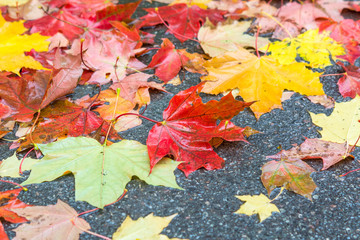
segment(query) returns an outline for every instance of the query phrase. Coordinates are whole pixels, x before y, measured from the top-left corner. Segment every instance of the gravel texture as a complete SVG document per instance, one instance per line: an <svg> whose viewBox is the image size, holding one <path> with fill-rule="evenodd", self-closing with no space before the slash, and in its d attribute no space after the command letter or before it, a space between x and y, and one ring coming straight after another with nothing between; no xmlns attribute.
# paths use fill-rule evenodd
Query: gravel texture
<svg viewBox="0 0 360 240"><path fill-rule="evenodd" d="M234 118L233 122L240 126L249 126L263 133L248 137L249 143L239 142L225 142L215 150L227 162L223 169L215 171L208 171L201 169L191 174L188 178L179 170L175 171L178 183L185 191L148 185L140 180L134 179L127 185L128 193L121 201L97 211L83 216L90 224L94 232L110 237L125 219L127 215L134 219L153 213L157 216L165 216L178 214L163 232L167 236L194 240L279 239L360 239L360 205L358 192L360 188L360 172L355 172L342 178L338 176L359 166L357 161L344 160L325 171L320 171L322 165L320 160L306 161L317 170L312 176L318 187L313 194L313 202L301 196L285 190L275 202L281 213L275 213L260 224L257 215L250 216L234 214L242 203L234 195L245 195L266 194L266 190L260 181L261 167L266 161L265 156L276 154L280 148L289 149L295 144L300 144L307 138L317 138L321 135L317 132L320 128L312 124L309 112L330 114L332 110L312 103L305 97L297 93L283 103L283 110L277 109L265 114L257 121L250 110L246 110ZM86 202L74 202L74 179L72 175L67 175L54 181L28 186L29 190L21 193L19 198L26 203L36 205L44 205L55 204L59 198L80 212L94 208ZM144 115L158 121L162 120L162 113L169 101L176 93L200 82L199 75L186 72L180 72L186 78L180 86L167 86L168 93L151 91L152 101ZM196 42L188 41L182 45L171 34L164 34L166 29L162 26L147 30L157 34L156 43L161 44L161 38L167 37L179 48L186 48L192 52L202 52ZM127 139L133 139L145 144L148 132L154 124L145 120L143 125L120 134ZM330 76L321 79L326 93L338 102L351 100L341 98L336 84L338 76ZM77 88L72 97L77 98L90 93L95 94L97 91L95 86L83 86ZM11 156L14 152L9 150L7 142L0 140L0 153L2 159ZM15 234L11 231L18 225L5 223L5 227L11 239ZM341 72L341 67L326 67L326 73L334 73ZM141 58L144 63L148 63L155 51ZM81 235L80 239L99 239L86 233ZM140 7L153 7L158 4L141 3ZM221 97L204 95L204 101ZM278 193L279 189L270 194L271 199ZM359 160L359 150L352 153ZM1 185L2 190L9 189L9 185ZM143 15L144 11L139 11L136 16ZM9 134L6 138L13 138L13 134ZM25 179L14 179L20 183Z"/></svg>

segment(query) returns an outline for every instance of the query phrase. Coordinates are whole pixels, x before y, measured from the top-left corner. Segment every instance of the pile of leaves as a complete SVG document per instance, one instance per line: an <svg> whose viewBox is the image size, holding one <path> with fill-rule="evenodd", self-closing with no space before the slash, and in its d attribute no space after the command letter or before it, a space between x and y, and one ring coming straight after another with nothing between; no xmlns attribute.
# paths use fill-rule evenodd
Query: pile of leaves
<svg viewBox="0 0 360 240"><path fill-rule="evenodd" d="M0 20L1 36L0 49L0 138L11 132L19 138L9 146L18 152L0 163L0 177L23 177L23 171L30 170L30 175L21 185L34 184L53 180L71 172L75 180L75 200L87 202L96 207L93 211L118 201L126 194L126 185L134 175L149 184L181 189L176 182L174 171L177 167L187 176L201 168L216 170L224 167L226 161L213 150L225 141L246 141L248 136L261 133L247 126L237 126L230 120L246 108L250 108L257 119L274 109L281 108L282 101L290 97L284 90L297 92L334 110L330 116L310 113L314 124L322 127L320 139L308 139L300 145L268 157L269 161L262 167L261 179L269 195L277 186L299 194L310 200L316 185L310 176L315 170L303 160L322 159L324 170L350 156L359 139L360 71L354 64L360 53L360 21L345 19L341 14L342 10L360 11L360 6L352 2L325 0L290 2L276 8L268 2L257 0L241 1L235 0L161 0L165 6L146 9L147 14L138 19L131 18L141 1L123 4L100 0L26 0L10 1L2 0ZM0 194L0 218L11 223L24 223L15 229L17 239L40 239L65 233L69 239L77 239L83 231L107 239L90 231L90 225L75 210L60 200L56 205L42 206L29 206L16 198L23 188L2 187ZM165 92L167 84L175 85L182 81L178 74L180 70L200 74L199 84L179 92L171 99L161 122L150 119L142 115L151 99L149 89ZM164 235L158 235L176 215L161 218L150 215L136 221L127 218L113 235L113 239L169 239ZM249 215L258 214L262 222L278 209L269 198L262 194L253 196L236 196L244 203L236 213ZM340 95L354 99L345 103L336 103L324 93L320 79L325 67L336 64L343 68L338 83ZM161 46L156 46L152 29L158 25L165 25L167 32L182 42L193 41L201 47L202 53L191 53L185 49L177 49L169 39L163 37ZM123 139L119 133L140 125L143 121L150 121L154 124L144 145L136 141ZM79 85L94 85L99 93L74 100L71 95ZM218 100L203 101L199 93L223 96ZM145 64L139 60L141 56L155 51L151 63ZM0 222L0 239L8 238ZM27 157L34 150L37 159ZM27 153L22 159L20 153ZM1 180L4 185L10 181Z"/></svg>

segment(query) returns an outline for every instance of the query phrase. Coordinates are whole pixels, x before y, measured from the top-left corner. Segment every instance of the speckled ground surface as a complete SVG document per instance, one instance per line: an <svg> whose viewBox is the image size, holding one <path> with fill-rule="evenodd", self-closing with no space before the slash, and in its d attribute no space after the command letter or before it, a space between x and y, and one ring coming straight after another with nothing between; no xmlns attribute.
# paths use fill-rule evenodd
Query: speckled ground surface
<svg viewBox="0 0 360 240"><path fill-rule="evenodd" d="M360 172L356 172L341 178L337 176L359 167L359 162L347 160L339 163L325 171L320 171L322 166L321 161L308 161L309 164L317 170L312 176L318 187L313 194L313 202L299 195L286 191L274 202L281 210L260 224L257 215L250 216L234 214L242 203L235 195L267 193L260 180L261 167L266 161L265 156L277 153L279 145L284 149L289 149L294 144L300 144L307 138L321 137L317 132L318 127L312 124L308 111L318 113L322 112L330 114L332 110L327 110L323 107L312 103L300 94L294 94L291 99L283 103L284 110L277 109L265 114L257 122L250 110L245 110L233 119L234 123L240 126L250 126L262 132L248 138L249 143L235 142L222 144L216 151L227 162L224 169L213 171L198 170L186 178L180 170L175 171L178 183L185 191L148 185L139 180L132 180L127 186L128 192L124 199L104 209L83 216L90 224L94 232L111 237L128 214L134 219L153 213L159 217L179 213L162 233L170 237L205 240L268 239L360 239L360 204L359 200L360 180ZM58 198L64 201L80 212L94 208L87 203L74 201L74 179L71 174L60 178L55 181L29 186L29 191L22 193L19 198L24 202L35 205L44 205L55 204ZM144 115L156 120L162 120L162 112L167 106L169 101L176 93L200 82L198 74L186 73L184 82L179 86L170 86L166 88L170 93L151 91L152 101ZM144 121L144 124L121 134L124 138L138 140L145 145L148 132L154 123ZM200 51L199 46L189 41L182 45L170 35L164 35L165 28L159 27L150 31L158 33L156 41L159 45L164 36L176 43L177 48L186 48L191 51ZM337 77L327 77L322 79L326 93L339 102L349 100L341 98L336 85ZM92 86L78 87L73 97L77 98L96 91ZM14 153L8 150L6 142L0 141L0 157L5 158ZM9 236L13 237L14 233L10 230L17 226L5 224ZM328 67L325 73L334 73L339 71L339 67ZM80 239L99 239L89 234L82 234ZM204 100L219 99L219 96L204 96ZM151 53L140 60L148 64ZM140 7L150 7L149 3L142 3ZM359 151L355 151L353 155L359 159ZM280 190L276 190L270 197L274 197ZM14 179L20 183L25 179Z"/></svg>

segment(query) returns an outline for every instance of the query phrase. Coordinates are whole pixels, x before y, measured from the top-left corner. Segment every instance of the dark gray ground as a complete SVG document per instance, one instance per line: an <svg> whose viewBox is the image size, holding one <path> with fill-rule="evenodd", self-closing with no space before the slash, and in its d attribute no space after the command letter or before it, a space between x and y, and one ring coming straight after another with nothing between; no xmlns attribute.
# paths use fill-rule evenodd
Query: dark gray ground
<svg viewBox="0 0 360 240"><path fill-rule="evenodd" d="M170 237L207 240L212 239L322 239L360 239L360 204L359 200L360 180L360 172L355 172L342 178L338 176L348 171L359 167L359 162L346 160L337 164L325 171L320 171L322 166L321 161L308 161L318 172L311 174L318 187L313 194L313 202L299 195L286 191L274 202L281 210L260 224L257 215L250 216L234 214L242 203L235 195L253 195L267 192L260 181L261 167L266 161L265 156L277 153L280 145L283 149L289 149L294 144L301 144L305 138L316 138L321 136L317 132L318 127L313 125L308 111L331 114L331 110L326 110L321 106L312 103L303 96L295 94L291 99L283 103L284 110L277 109L265 114L257 121L250 110L246 110L234 118L233 122L240 126L249 126L262 132L248 138L249 144L241 142L225 143L215 150L227 161L224 169L213 171L198 170L186 178L180 170L175 171L178 183L185 191L161 187L150 186L139 180L133 180L127 186L128 192L124 199L104 209L83 216L90 224L94 232L110 237L120 225L128 214L134 219L153 213L157 216L166 216L179 213L163 232ZM56 181L28 186L29 190L21 194L19 198L26 203L36 205L44 205L55 204L59 198L68 203L79 212L94 208L86 202L74 202L74 179L71 174L60 178ZM179 86L168 86L167 90L172 94L152 92L152 101L144 115L156 120L161 120L163 111L167 106L169 101L176 93L200 82L198 74L186 73L186 80ZM138 140L145 145L148 132L154 123L144 121L144 124L121 134L124 138ZM157 44L161 43L160 38L167 37L176 44L178 48L186 48L190 51L202 51L191 41L181 44L169 34L164 35L165 28L158 27L148 31L157 33ZM338 77L327 77L322 79L326 93L340 102L345 101L340 95L336 84ZM92 87L77 87L75 97L79 97L97 91ZM5 141L0 141L0 153L2 159L12 155ZM15 228L17 224L4 224L10 237L15 236L11 229ZM328 67L326 73L333 73L341 71L340 67ZM80 239L99 239L89 234L82 234ZM219 96L204 96L204 100L219 99ZM140 59L147 64L151 56L150 54ZM10 186L1 184L1 191L10 189ZM354 151L354 156L359 160L359 151ZM150 7L149 3L142 3L141 7ZM276 190L271 196L271 199L280 191ZM16 179L20 183L25 179ZM12 138L10 133L6 138Z"/></svg>

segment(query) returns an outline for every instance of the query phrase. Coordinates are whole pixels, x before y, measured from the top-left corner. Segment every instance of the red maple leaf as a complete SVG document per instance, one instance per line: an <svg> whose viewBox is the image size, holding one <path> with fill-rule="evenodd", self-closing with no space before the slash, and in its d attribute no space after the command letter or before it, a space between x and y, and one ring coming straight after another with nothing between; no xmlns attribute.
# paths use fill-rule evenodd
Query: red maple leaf
<svg viewBox="0 0 360 240"><path fill-rule="evenodd" d="M27 221L27 219L18 215L10 209L26 208L24 207L30 206L17 199L17 197L22 190L20 187L20 189L8 190L9 191L0 192L0 219L3 219L8 222L15 223L22 223ZM3 240L8 240L8 237L0 220L0 239Z"/></svg>
<svg viewBox="0 0 360 240"><path fill-rule="evenodd" d="M220 137L230 141L246 141L243 134L244 128L238 127L227 121L251 104L235 100L231 94L226 95L220 101L212 100L204 104L198 93L202 90L203 84L201 84L180 92L172 98L167 109L163 113L164 122L158 123L150 130L147 141L151 170L165 155L173 155L176 160L182 162L178 168L182 170L187 176L194 171L202 167L208 170L219 169L223 166L224 160L214 152L209 141L215 137ZM217 126L217 120L222 121Z"/></svg>
<svg viewBox="0 0 360 240"><path fill-rule="evenodd" d="M61 101L59 100L42 110L40 116L38 125L32 133L32 142L30 139L29 135L26 136L25 141L21 142L20 149L26 149L34 143L40 143L45 144L61 138L68 137L86 136L96 131L99 131L98 135L101 137L105 137L110 127L110 132L109 134L110 138L118 140L120 138L116 131L111 127L109 123L104 120L93 112L86 108L79 106L68 101Z"/></svg>
<svg viewBox="0 0 360 240"><path fill-rule="evenodd" d="M215 24L224 20L223 15L228 11L215 10L211 9L207 10L202 9L198 6L194 5L190 7L186 4L176 4L169 6L165 6L157 8L144 9L149 13L141 18L143 21L138 24L138 28L146 26L153 26L167 22L169 29L167 32L174 34L181 42L187 41L186 40L195 38L200 28L207 18L213 23Z"/></svg>
<svg viewBox="0 0 360 240"><path fill-rule="evenodd" d="M177 75L181 68L189 59L178 51L170 40L165 38L161 44L161 48L153 57L151 61L148 66L150 68L156 68L155 73L160 79L166 83L172 79Z"/></svg>
<svg viewBox="0 0 360 240"><path fill-rule="evenodd" d="M338 83L339 89L340 92L343 97L349 97L353 98L357 95L356 94L360 95L360 68L352 65L348 66L346 66L341 62L336 63L344 68L345 72L346 71L344 76L343 77L339 79Z"/></svg>

